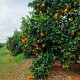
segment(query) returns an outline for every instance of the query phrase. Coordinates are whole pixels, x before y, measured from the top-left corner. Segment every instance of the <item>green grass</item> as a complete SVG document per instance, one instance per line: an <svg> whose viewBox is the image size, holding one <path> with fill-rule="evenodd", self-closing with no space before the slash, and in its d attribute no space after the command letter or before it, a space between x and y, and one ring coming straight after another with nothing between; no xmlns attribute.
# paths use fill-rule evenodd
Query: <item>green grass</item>
<svg viewBox="0 0 80 80"><path fill-rule="evenodd" d="M20 54L20 55L13 57L15 58L10 58L8 61L11 63L16 62L20 62L24 60L25 58L24 54Z"/></svg>

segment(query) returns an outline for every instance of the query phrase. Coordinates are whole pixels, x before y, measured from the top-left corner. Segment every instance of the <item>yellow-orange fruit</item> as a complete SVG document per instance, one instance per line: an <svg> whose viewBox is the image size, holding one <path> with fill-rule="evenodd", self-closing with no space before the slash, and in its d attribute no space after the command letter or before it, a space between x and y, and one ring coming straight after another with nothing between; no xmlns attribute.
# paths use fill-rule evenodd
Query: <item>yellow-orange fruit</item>
<svg viewBox="0 0 80 80"><path fill-rule="evenodd" d="M80 12L78 10L74 10L75 14L76 13Z"/></svg>
<svg viewBox="0 0 80 80"><path fill-rule="evenodd" d="M55 23L58 24L58 20L56 20Z"/></svg>
<svg viewBox="0 0 80 80"><path fill-rule="evenodd" d="M39 4L35 4L38 6L39 6Z"/></svg>
<svg viewBox="0 0 80 80"><path fill-rule="evenodd" d="M25 43L25 40L23 38L22 43Z"/></svg>
<svg viewBox="0 0 80 80"><path fill-rule="evenodd" d="M62 15L60 15L59 18L62 18Z"/></svg>
<svg viewBox="0 0 80 80"><path fill-rule="evenodd" d="M42 11L38 12L41 14L42 14Z"/></svg>
<svg viewBox="0 0 80 80"><path fill-rule="evenodd" d="M68 10L68 9L67 7L64 11L65 14Z"/></svg>
<svg viewBox="0 0 80 80"><path fill-rule="evenodd" d="M80 32L77 33L80 35Z"/></svg>
<svg viewBox="0 0 80 80"><path fill-rule="evenodd" d="M52 12L51 11L50 16L52 16Z"/></svg>
<svg viewBox="0 0 80 80"><path fill-rule="evenodd" d="M62 41L64 41L64 38L61 38Z"/></svg>
<svg viewBox="0 0 80 80"><path fill-rule="evenodd" d="M49 70L47 73L49 77L51 73L50 72Z"/></svg>
<svg viewBox="0 0 80 80"><path fill-rule="evenodd" d="M42 3L42 7L45 7L45 3Z"/></svg>
<svg viewBox="0 0 80 80"><path fill-rule="evenodd" d="M58 49L62 49L62 47L60 46L58 46Z"/></svg>
<svg viewBox="0 0 80 80"><path fill-rule="evenodd" d="M40 43L40 40L37 40L37 43Z"/></svg>
<svg viewBox="0 0 80 80"><path fill-rule="evenodd" d="M30 80L31 78L31 76L27 76L27 80Z"/></svg>
<svg viewBox="0 0 80 80"><path fill-rule="evenodd" d="M69 20L71 23L74 19L73 18L69 18Z"/></svg>
<svg viewBox="0 0 80 80"><path fill-rule="evenodd" d="M32 51L33 52L35 52L34 48Z"/></svg>
<svg viewBox="0 0 80 80"><path fill-rule="evenodd" d="M41 33L41 37L44 37L46 35L43 33Z"/></svg>
<svg viewBox="0 0 80 80"><path fill-rule="evenodd" d="M75 34L75 32L73 32L72 31L71 36L74 36Z"/></svg>
<svg viewBox="0 0 80 80"><path fill-rule="evenodd" d="M42 44L42 48L46 47L45 46L45 44Z"/></svg>
<svg viewBox="0 0 80 80"><path fill-rule="evenodd" d="M27 37L23 39L26 41L29 39Z"/></svg>
<svg viewBox="0 0 80 80"><path fill-rule="evenodd" d="M55 18L57 18L59 17L59 13L55 13L54 17L55 15Z"/></svg>

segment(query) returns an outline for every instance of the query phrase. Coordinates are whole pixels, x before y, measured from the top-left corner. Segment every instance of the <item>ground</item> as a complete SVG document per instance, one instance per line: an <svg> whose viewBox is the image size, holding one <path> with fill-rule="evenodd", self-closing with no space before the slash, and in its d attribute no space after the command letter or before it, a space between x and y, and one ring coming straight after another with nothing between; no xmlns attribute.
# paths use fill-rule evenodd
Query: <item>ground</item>
<svg viewBox="0 0 80 80"><path fill-rule="evenodd" d="M0 61L0 80L27 80L27 75L31 74L29 72L29 67L31 66L32 62L34 59L34 57L31 57L27 59L22 59L22 57L21 58L19 57L15 58L9 54L7 54L8 53L10 52L6 50L5 52L6 52L5 56L4 54L3 57L1 54L0 57L2 61L1 63ZM52 77L48 79L44 79L47 80L80 80L80 64L71 63L69 67L69 69L64 69L61 65L59 61L55 61L57 62L54 64L53 63ZM20 55L22 56L22 54ZM19 60L20 59L22 60Z"/></svg>

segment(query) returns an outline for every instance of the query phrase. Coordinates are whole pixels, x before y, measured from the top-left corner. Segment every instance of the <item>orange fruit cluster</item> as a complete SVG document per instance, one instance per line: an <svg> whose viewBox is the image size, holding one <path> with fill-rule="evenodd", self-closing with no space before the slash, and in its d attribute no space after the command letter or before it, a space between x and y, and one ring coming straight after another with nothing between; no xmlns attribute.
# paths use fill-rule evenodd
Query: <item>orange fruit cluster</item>
<svg viewBox="0 0 80 80"><path fill-rule="evenodd" d="M23 39L22 42L23 43L24 43L29 39L27 37Z"/></svg>

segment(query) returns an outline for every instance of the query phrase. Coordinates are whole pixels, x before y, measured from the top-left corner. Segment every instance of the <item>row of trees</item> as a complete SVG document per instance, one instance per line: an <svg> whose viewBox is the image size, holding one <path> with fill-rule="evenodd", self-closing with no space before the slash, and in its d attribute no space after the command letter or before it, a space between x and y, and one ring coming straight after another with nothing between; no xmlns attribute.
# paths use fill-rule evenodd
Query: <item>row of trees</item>
<svg viewBox="0 0 80 80"><path fill-rule="evenodd" d="M24 52L26 56L30 56L34 54L38 57L33 61L31 68L30 66L30 69L31 71L33 76L36 78L44 78L50 76L52 68L52 64L57 60L61 61L61 65L62 64L64 68L67 68L70 62L72 61L77 62L79 61L80 53L80 15L79 10L80 4L79 0L33 0L33 2L29 3L29 6L33 8L33 11L31 13L31 17L28 16L24 18L22 18L21 31L21 32L16 31L12 37L8 38L7 45L8 49L12 51L15 54L22 52Z"/></svg>

